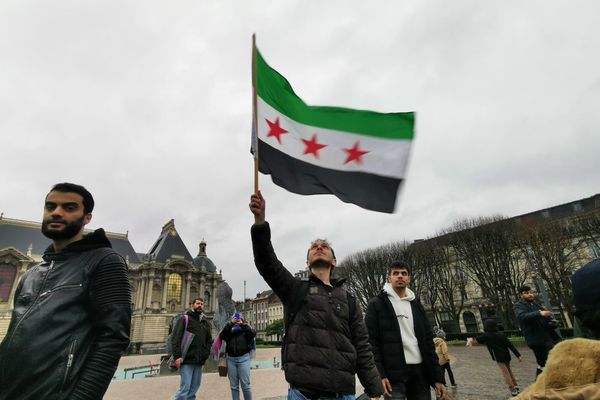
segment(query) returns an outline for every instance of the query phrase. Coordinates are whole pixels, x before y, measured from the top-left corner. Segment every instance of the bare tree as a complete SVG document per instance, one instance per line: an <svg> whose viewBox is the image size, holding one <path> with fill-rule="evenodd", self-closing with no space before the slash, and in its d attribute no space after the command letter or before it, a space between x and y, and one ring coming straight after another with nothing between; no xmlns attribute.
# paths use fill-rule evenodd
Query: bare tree
<svg viewBox="0 0 600 400"><path fill-rule="evenodd" d="M411 260L415 270L419 272L412 285L413 289L418 293L425 306L432 310L437 324L441 326L442 322L439 317L439 310L449 313L452 318L452 331L458 331L460 317L466 298L466 289L467 277L462 271L460 266L456 264L452 248L446 238L442 236L415 242L407 249L407 259Z"/></svg>
<svg viewBox="0 0 600 400"><path fill-rule="evenodd" d="M413 243L405 250L403 258L411 267L411 288L419 297L426 308L432 311L436 324L440 325L438 310L439 296L438 283L437 278L434 272L436 261L435 246L428 240L421 240Z"/></svg>
<svg viewBox="0 0 600 400"><path fill-rule="evenodd" d="M585 241L586 244L594 249L591 252L593 257L600 257L600 209L595 209L582 215L573 221L572 225L578 237Z"/></svg>
<svg viewBox="0 0 600 400"><path fill-rule="evenodd" d="M529 275L529 270L518 265L523 256L518 250L518 239L515 221L496 216L492 217L458 221L447 233L446 238L456 252L459 261L467 275L481 288L483 296L489 299L495 305L497 314L505 328L516 328L516 323L512 307L518 287L526 281Z"/></svg>
<svg viewBox="0 0 600 400"><path fill-rule="evenodd" d="M344 259L339 266L345 268L348 288L357 298L362 308L365 309L369 299L377 295L382 289L387 277L389 268L392 262L403 258L404 252L407 246L406 242L395 242L393 243L362 251L353 254Z"/></svg>

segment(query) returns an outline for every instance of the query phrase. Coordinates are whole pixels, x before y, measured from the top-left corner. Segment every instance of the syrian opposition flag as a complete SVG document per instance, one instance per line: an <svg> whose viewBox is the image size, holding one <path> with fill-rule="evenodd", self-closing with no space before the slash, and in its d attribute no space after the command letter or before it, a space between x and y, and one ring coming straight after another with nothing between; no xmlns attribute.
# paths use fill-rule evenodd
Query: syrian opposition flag
<svg viewBox="0 0 600 400"><path fill-rule="evenodd" d="M309 106L295 94L289 82L265 62L257 49L255 55L255 125L252 152L257 155L260 172L271 175L274 183L292 192L304 195L321 194L333 194L343 201L371 210L392 213L394 209L399 186L405 177L407 161L414 130L415 115L411 112L399 113L384 113L335 107Z"/></svg>

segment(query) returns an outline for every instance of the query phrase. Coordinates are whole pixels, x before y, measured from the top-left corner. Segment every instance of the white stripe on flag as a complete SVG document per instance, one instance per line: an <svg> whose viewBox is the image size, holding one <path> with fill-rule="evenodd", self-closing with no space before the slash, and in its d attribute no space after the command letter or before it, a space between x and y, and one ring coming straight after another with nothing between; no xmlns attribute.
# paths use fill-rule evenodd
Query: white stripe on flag
<svg viewBox="0 0 600 400"><path fill-rule="evenodd" d="M405 175L409 152L412 140L404 140L380 138L310 126L299 123L287 117L273 108L259 97L258 102L258 138L262 141L294 158L320 167L342 171L358 171L396 178L403 179ZM319 159L312 154L304 154L306 147L302 139L311 140L316 133L317 142L328 146L318 151ZM352 149L358 141L360 150L369 151L362 158L362 165L353 160L345 164L348 154L342 149ZM279 126L289 132L281 135L281 145L276 138L267 136L270 130L267 119L273 123L279 117Z"/></svg>

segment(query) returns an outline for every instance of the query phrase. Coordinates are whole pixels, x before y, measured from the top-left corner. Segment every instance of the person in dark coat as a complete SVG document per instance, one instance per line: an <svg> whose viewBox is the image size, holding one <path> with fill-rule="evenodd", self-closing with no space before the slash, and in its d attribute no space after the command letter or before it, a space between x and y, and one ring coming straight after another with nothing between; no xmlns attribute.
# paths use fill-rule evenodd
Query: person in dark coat
<svg viewBox="0 0 600 400"><path fill-rule="evenodd" d="M560 335L555 331L559 323L553 318L553 313L535 302L535 296L530 286L524 285L518 289L520 300L513 305L513 309L529 348L531 348L535 356L537 364L536 376L541 373L545 365L549 352L560 339Z"/></svg>
<svg viewBox="0 0 600 400"><path fill-rule="evenodd" d="M512 396L519 394L519 387L510 367L511 355L510 357L509 348L521 363L522 360L521 355L514 345L510 342L506 336L498 331L498 324L493 319L489 319L484 322L484 334L476 337L476 341L481 344L485 344L491 356L492 360L496 361L501 372L508 386Z"/></svg>
<svg viewBox="0 0 600 400"><path fill-rule="evenodd" d="M365 320L369 334L369 340L373 349L376 364L384 386L386 399L413 400L429 400L431 396L431 387L436 387L437 398L444 398L447 394L443 371L439 364L433 341L433 333L424 308L414 293L408 287L411 281L409 264L398 260L390 266L387 281L381 293L371 299L367 307Z"/></svg>
<svg viewBox="0 0 600 400"><path fill-rule="evenodd" d="M553 399L570 400L597 399L600 392L600 339L600 295L600 258L587 264L574 273L572 280L573 297L576 317L579 321L587 337L565 340L557 344L550 353L545 368L536 381L521 393L517 399L522 400Z"/></svg>
<svg viewBox="0 0 600 400"><path fill-rule="evenodd" d="M225 325L219 335L220 339L226 343L227 363L228 369L227 373L229 378L232 395L233 400L240 400L240 386L241 386L244 400L252 400L252 395L250 375L251 365L251 358L250 354L253 349L254 339L256 335L255 330L244 321L240 313L234 313L229 323Z"/></svg>
<svg viewBox="0 0 600 400"><path fill-rule="evenodd" d="M201 298L196 298L192 303L191 308L184 316L176 321L171 338L172 342L171 346L175 360L176 367L180 370L180 386L175 395L174 400L192 400L196 398L196 393L200 387L202 374L202 368L209 355L212 344L211 328L206 317L203 312L204 300ZM190 343L189 339L189 333L194 334Z"/></svg>
<svg viewBox="0 0 600 400"><path fill-rule="evenodd" d="M353 400L355 396L355 375L357 375L367 394L373 399L378 399L383 393L381 381L376 368L362 315L354 297L350 296L342 286L343 281L332 278L330 274L336 263L334 252L327 240L317 239L312 242L307 254L307 265L311 274L306 282L294 277L277 258L270 240L270 228L265 219L265 201L260 191L251 196L249 207L254 216L254 224L251 229L251 234L255 265L261 275L283 303L286 313L297 298L303 297L300 309L285 330L282 352L282 363L286 379L289 384L288 399L324 399ZM303 296L303 290L308 284L308 290Z"/></svg>
<svg viewBox="0 0 600 400"><path fill-rule="evenodd" d="M122 353L128 348L131 322L131 296L127 265L124 259L113 249L103 229L84 235L84 226L91 221L94 202L92 195L82 186L70 183L59 183L54 186L45 198L42 227L42 233L53 241L43 254L43 262L26 271L21 277L15 292L12 316L8 330L0 346L0 400L31 400L102 399L112 379Z"/></svg>

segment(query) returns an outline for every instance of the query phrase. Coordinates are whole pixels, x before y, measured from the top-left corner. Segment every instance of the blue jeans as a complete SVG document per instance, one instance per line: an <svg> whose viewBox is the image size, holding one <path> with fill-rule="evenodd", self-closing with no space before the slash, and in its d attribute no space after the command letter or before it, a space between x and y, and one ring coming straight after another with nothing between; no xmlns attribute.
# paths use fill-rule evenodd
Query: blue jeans
<svg viewBox="0 0 600 400"><path fill-rule="evenodd" d="M237 357L227 356L228 370L228 374L233 400L240 400L240 384L243 394L244 400L252 400L250 376L250 369L251 365L249 352L247 354Z"/></svg>
<svg viewBox="0 0 600 400"><path fill-rule="evenodd" d="M202 374L202 365L196 364L182 364L180 368L180 386L177 392L176 392L174 400L196 400L196 393L200 386Z"/></svg>
<svg viewBox="0 0 600 400"><path fill-rule="evenodd" d="M306 398L299 390L294 388L290 388L288 391L288 395L287 400L306 400ZM320 397L320 400L355 400L355 396L353 395L343 395L334 398L332 397Z"/></svg>

